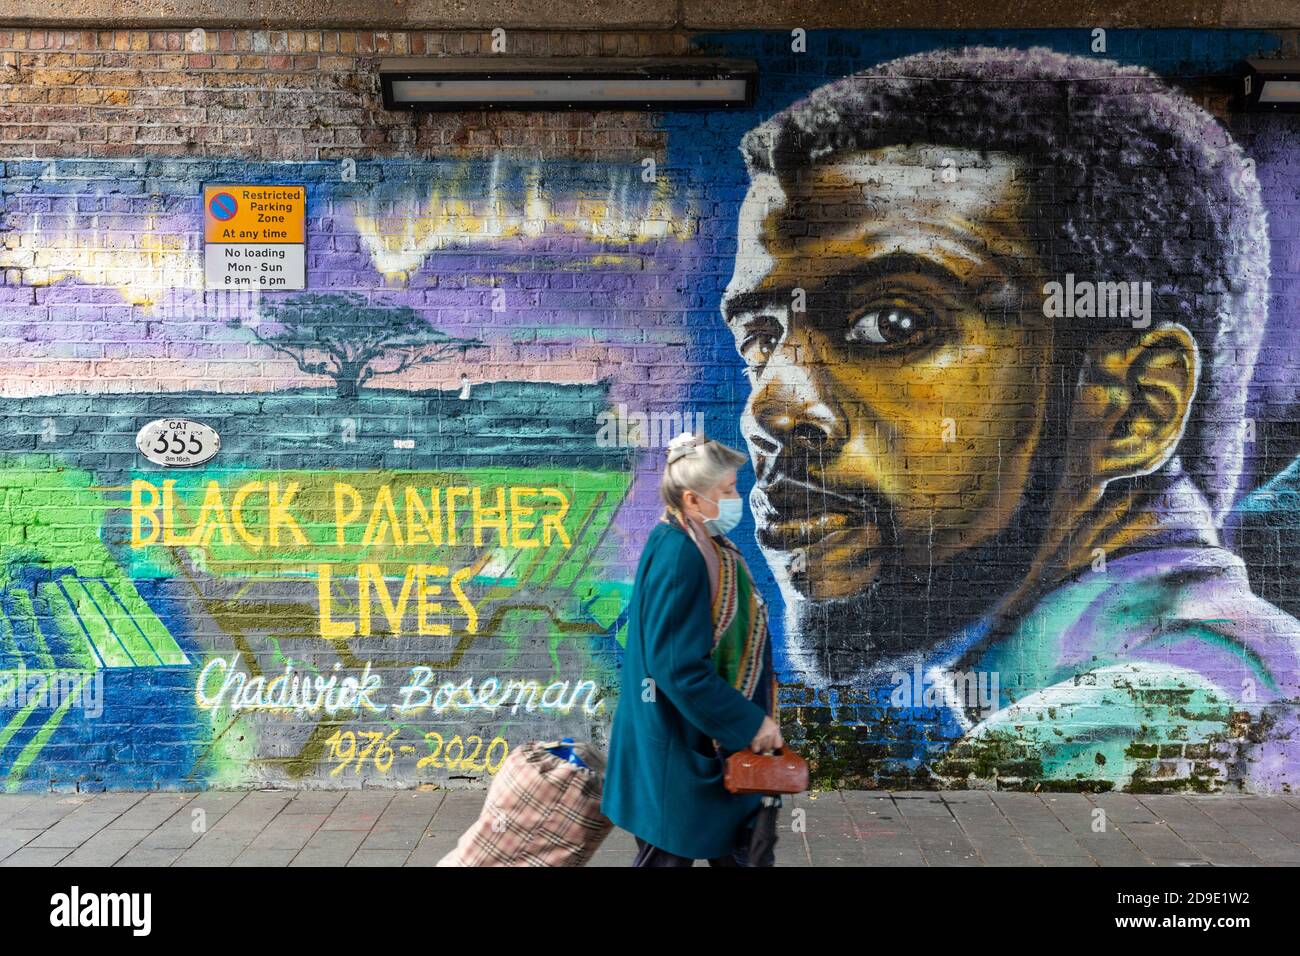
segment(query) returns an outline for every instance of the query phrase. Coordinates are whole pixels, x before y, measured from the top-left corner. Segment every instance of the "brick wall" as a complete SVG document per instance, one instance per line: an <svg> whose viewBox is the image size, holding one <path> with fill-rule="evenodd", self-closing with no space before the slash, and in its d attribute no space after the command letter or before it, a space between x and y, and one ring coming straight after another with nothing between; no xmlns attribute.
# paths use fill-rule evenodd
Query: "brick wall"
<svg viewBox="0 0 1300 956"><path fill-rule="evenodd" d="M767 600L786 736L812 758L820 785L1279 790L1292 786L1300 637L1295 485L1296 143L1294 120L1231 113L1225 81L1241 57L1295 49L1290 32L1109 31L1101 51L1091 30L811 32L800 49L787 30L700 35L673 29L600 33L508 32L514 55L736 54L759 62L760 102L738 113L385 113L375 71L381 55L490 55L486 31L51 30L0 28L0 342L0 778L8 789L485 785L510 746L565 734L604 742L619 696L633 574L658 504L666 440L694 427L752 456L738 480L748 514L733 534ZM304 186L306 290L215 287L204 277L205 186ZM790 116L777 158L737 149L748 130L835 79L919 52L994 47L967 62L911 61L900 76L961 75L928 88L863 80L821 111ZM183 418L218 432L220 453L198 468L162 469L136 448L142 426Z"/></svg>
<svg viewBox="0 0 1300 956"><path fill-rule="evenodd" d="M639 114L581 112L547 115L477 113L415 116L382 110L376 64L382 56L489 54L492 38L488 32L189 30L58 31L14 29L0 32L6 110L0 150L13 157L135 157L145 145L152 156L211 156L297 160L351 157L479 156L520 151L593 159L659 148L652 121ZM555 34L511 30L508 53L521 56L647 56L680 54L688 47L684 35L668 33Z"/></svg>

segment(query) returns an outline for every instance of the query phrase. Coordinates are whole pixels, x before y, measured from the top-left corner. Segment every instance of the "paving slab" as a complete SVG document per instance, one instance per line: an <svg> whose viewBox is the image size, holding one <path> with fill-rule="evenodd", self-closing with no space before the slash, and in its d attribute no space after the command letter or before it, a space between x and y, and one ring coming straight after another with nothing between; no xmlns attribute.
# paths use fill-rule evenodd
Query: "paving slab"
<svg viewBox="0 0 1300 956"><path fill-rule="evenodd" d="M1209 843L1232 842L1229 832L1185 797L1178 795L1146 795L1141 798L1143 804L1152 811L1153 816L1162 820L1182 839L1189 842L1204 842Z"/></svg>
<svg viewBox="0 0 1300 956"><path fill-rule="evenodd" d="M1204 859L1213 865L1226 866L1258 866L1263 862L1246 846L1236 843L1190 843Z"/></svg>
<svg viewBox="0 0 1300 956"><path fill-rule="evenodd" d="M249 851L290 851L292 855L303 848L317 832L328 816L327 812L304 813L289 813L286 808L260 831L249 846Z"/></svg>
<svg viewBox="0 0 1300 956"><path fill-rule="evenodd" d="M140 791L130 792L105 792L94 794L84 809L90 812L103 813L124 813L148 797L147 793Z"/></svg>
<svg viewBox="0 0 1300 956"><path fill-rule="evenodd" d="M1158 863L1164 861L1200 861L1204 859L1199 852L1185 841L1162 819L1145 823L1141 822L1116 824L1122 831L1145 856Z"/></svg>
<svg viewBox="0 0 1300 956"><path fill-rule="evenodd" d="M180 848L143 848L137 845L118 861L114 867L146 867L151 868L171 866L184 851Z"/></svg>
<svg viewBox="0 0 1300 956"><path fill-rule="evenodd" d="M355 830L370 831L393 797L393 792L385 791L348 791L335 807L321 828L327 830Z"/></svg>
<svg viewBox="0 0 1300 956"><path fill-rule="evenodd" d="M1122 805L1114 816L1104 807L1099 807L1085 795L1056 795L1046 803L1084 851L1099 865L1147 867L1155 865L1155 861L1144 854L1138 846L1132 842L1120 827L1119 819L1137 819L1142 822L1155 821L1150 812L1139 806Z"/></svg>
<svg viewBox="0 0 1300 956"><path fill-rule="evenodd" d="M30 842L29 846L38 848L53 847L77 848L90 839L120 815L114 812L110 813L90 812L90 808L82 808L58 820L60 821L44 831Z"/></svg>
<svg viewBox="0 0 1300 956"><path fill-rule="evenodd" d="M216 826L225 815L248 794L233 792L201 793L186 804L150 834L141 844L142 849L187 849L197 843L203 835Z"/></svg>
<svg viewBox="0 0 1300 956"><path fill-rule="evenodd" d="M404 865L409 855L409 851L401 850L369 850L359 849L351 858L347 864L348 867L396 867Z"/></svg>
<svg viewBox="0 0 1300 956"><path fill-rule="evenodd" d="M895 794L893 800L913 836L926 863L933 866L984 866L983 859L962 829L958 820L939 794Z"/></svg>
<svg viewBox="0 0 1300 956"><path fill-rule="evenodd" d="M134 829L155 830L196 800L197 794L158 793L146 795L109 824L108 829Z"/></svg>
<svg viewBox="0 0 1300 956"><path fill-rule="evenodd" d="M1040 795L1014 792L993 792L991 798L1016 830L1032 853L1049 865L1060 865L1047 862L1046 858L1073 858L1089 865L1095 865L1095 862Z"/></svg>
<svg viewBox="0 0 1300 956"><path fill-rule="evenodd" d="M91 796L65 797L51 794L48 798L32 802L9 818L3 825L6 829L33 829L43 831L53 826L67 816L89 803Z"/></svg>
<svg viewBox="0 0 1300 956"><path fill-rule="evenodd" d="M1148 822L1158 819L1149 807L1143 804L1137 795L1121 793L1088 794L1089 801L1094 805L1105 810L1108 820L1116 823L1137 822Z"/></svg>
<svg viewBox="0 0 1300 956"><path fill-rule="evenodd" d="M281 813L291 815L313 813L323 813L328 814L334 810L344 798L346 791L298 791Z"/></svg>
<svg viewBox="0 0 1300 956"><path fill-rule="evenodd" d="M3 830L3 823L0 823L0 862L35 839L43 831L35 830Z"/></svg>
<svg viewBox="0 0 1300 956"><path fill-rule="evenodd" d="M0 861L0 867L50 867L55 866L72 851L65 848L23 848Z"/></svg>
<svg viewBox="0 0 1300 956"><path fill-rule="evenodd" d="M606 839L588 862L588 867L627 867L635 859L637 848L634 836L626 831L615 828ZM421 856L419 860L414 853L407 865L414 866L436 865L436 860L425 861L429 858ZM781 840L778 836L778 847Z"/></svg>
<svg viewBox="0 0 1300 956"><path fill-rule="evenodd" d="M874 866L1127 866L1131 867L1300 866L1300 805L1293 795L1273 796L1096 793L1050 794L983 790L975 791L815 791L786 798L777 821L777 866ZM329 791L291 790L0 795L0 866L122 867L215 866L304 867L435 866L480 816L485 793L480 790L415 790L354 789ZM588 864L593 867L629 866L637 853L634 836L616 827Z"/></svg>
<svg viewBox="0 0 1300 956"><path fill-rule="evenodd" d="M358 830L337 830L331 831L317 830L302 849L294 856L289 866L324 867L345 866L365 838L367 832Z"/></svg>
<svg viewBox="0 0 1300 956"><path fill-rule="evenodd" d="M1236 827L1255 827L1265 822L1248 808L1239 797L1227 796L1190 796L1186 799L1193 806L1218 824L1231 832Z"/></svg>
<svg viewBox="0 0 1300 956"><path fill-rule="evenodd" d="M1013 826L985 791L944 800L950 811L961 826L964 833L985 864L991 866L1022 866L1039 865L1038 861Z"/></svg>
<svg viewBox="0 0 1300 956"><path fill-rule="evenodd" d="M831 833L828 841L822 827L818 827L810 820L807 835L811 849L815 832L819 837L819 845L829 842L833 845L842 844L846 835L856 840L859 848L857 854L838 850L835 860L837 865L920 866L926 864L920 846L906 819L889 794L878 792L845 792L839 795L848 824L847 828ZM827 865L823 860L827 852L813 853L812 865ZM822 799L830 800L832 795L823 795ZM821 818L822 812L818 807L817 816Z"/></svg>
<svg viewBox="0 0 1300 956"><path fill-rule="evenodd" d="M115 865L141 842L151 831L145 830L111 829L103 828L75 849L60 862L60 866L106 867Z"/></svg>
<svg viewBox="0 0 1300 956"><path fill-rule="evenodd" d="M1242 803L1249 811L1293 842L1300 842L1300 808L1294 807L1284 801L1255 798L1243 798Z"/></svg>
<svg viewBox="0 0 1300 956"><path fill-rule="evenodd" d="M1296 865L1300 864L1300 846L1285 837L1270 827L1242 827L1230 828L1236 841L1244 845L1265 864L1279 864Z"/></svg>

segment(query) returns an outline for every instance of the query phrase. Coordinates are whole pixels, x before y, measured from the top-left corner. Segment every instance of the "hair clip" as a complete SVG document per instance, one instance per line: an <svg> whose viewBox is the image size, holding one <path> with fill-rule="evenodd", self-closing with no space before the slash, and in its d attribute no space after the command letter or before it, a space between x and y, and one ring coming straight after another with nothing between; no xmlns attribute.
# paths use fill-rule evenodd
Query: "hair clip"
<svg viewBox="0 0 1300 956"><path fill-rule="evenodd" d="M702 435L698 435L690 432L683 432L671 440L668 445L667 463L671 464L681 458L695 453L698 448L710 441Z"/></svg>

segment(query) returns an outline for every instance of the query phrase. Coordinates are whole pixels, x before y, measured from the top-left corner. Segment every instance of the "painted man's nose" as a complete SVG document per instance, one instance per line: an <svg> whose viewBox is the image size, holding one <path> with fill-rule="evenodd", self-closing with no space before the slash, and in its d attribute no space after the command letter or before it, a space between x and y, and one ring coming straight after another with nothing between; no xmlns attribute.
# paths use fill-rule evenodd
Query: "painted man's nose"
<svg viewBox="0 0 1300 956"><path fill-rule="evenodd" d="M784 450L787 454L824 456L835 452L847 440L847 429L842 415L838 415L811 377L813 369L792 363L775 368L769 367L770 377L753 399L754 419L759 433L750 438L758 447L771 454L777 454Z"/></svg>
<svg viewBox="0 0 1300 956"><path fill-rule="evenodd" d="M823 455L833 451L840 443L833 419L825 405L819 403L795 405L767 405L756 417L766 435L778 445L770 450L775 452L783 447L788 452Z"/></svg>

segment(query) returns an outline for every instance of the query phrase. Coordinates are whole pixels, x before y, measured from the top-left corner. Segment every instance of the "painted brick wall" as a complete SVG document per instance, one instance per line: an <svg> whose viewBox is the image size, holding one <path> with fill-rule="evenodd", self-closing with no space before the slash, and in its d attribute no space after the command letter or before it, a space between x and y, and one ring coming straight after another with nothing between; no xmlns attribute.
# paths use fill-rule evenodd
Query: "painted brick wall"
<svg viewBox="0 0 1300 956"><path fill-rule="evenodd" d="M386 114L374 64L384 55L490 53L486 33L311 31L64 31L0 30L0 342L0 780L7 789L485 785L512 745L566 734L603 743L620 694L627 605L640 549L655 520L667 438L693 427L751 455L739 481L747 516L732 534L768 603L786 737L812 758L820 785L1284 790L1295 783L1300 646L1296 469L1297 134L1293 119L1232 114L1222 80L1242 56L1283 52L1293 36L1249 31L812 32L551 34L510 30L508 52L521 55L721 53L757 59L762 78L756 107L737 113ZM203 187L216 184L305 185L307 290L300 292L206 287ZM141 426L174 417L201 421L221 434L220 454L199 468L163 470L135 448ZM750 135L745 135L810 93L821 98Z"/></svg>

